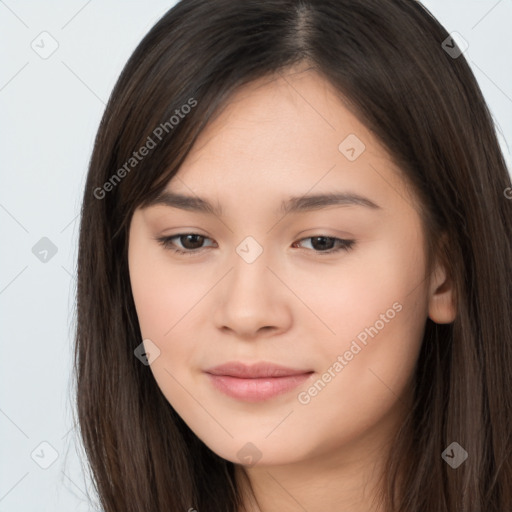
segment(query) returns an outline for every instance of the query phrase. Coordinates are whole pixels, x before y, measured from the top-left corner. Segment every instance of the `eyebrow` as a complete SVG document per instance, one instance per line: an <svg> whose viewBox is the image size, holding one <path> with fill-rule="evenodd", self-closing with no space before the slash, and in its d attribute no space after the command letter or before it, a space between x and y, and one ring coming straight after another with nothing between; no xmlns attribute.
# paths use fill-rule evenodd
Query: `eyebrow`
<svg viewBox="0 0 512 512"><path fill-rule="evenodd" d="M291 213L297 213L316 210L332 206L361 206L373 209L381 209L381 207L369 199L361 195L349 192L338 193L325 193L291 197L281 203L280 210L275 212L285 215ZM222 208L219 204L214 205L207 200L197 196L190 196L168 191L164 191L148 203L147 207L162 205L169 207L181 209L195 212L208 213L220 217L222 216Z"/></svg>

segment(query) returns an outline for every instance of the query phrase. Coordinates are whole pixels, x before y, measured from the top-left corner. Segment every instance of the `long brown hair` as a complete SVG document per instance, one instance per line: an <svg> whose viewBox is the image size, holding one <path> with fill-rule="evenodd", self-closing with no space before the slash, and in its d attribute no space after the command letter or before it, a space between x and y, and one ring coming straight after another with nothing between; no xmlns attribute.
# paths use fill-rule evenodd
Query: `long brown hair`
<svg viewBox="0 0 512 512"><path fill-rule="evenodd" d="M96 137L83 198L79 243L75 362L77 419L95 487L104 512L241 511L241 492L234 476L235 465L217 456L195 436L164 397L148 368L133 355L142 340L130 286L127 261L128 230L133 211L153 199L174 175L206 123L218 114L237 88L257 78L278 73L305 61L339 90L340 97L385 146L420 199L430 252L442 256L454 281L457 299L457 318L452 324L437 325L428 318L415 378L415 405L398 433L386 474L386 510L397 512L504 512L512 510L512 202L505 193L511 183L487 105L464 56L451 54L442 45L450 35L420 2L409 0L182 0L162 17L139 44L123 70L110 97ZM440 455L455 440L469 453L462 466L452 469ZM149 149L143 159L132 155L144 145Z"/></svg>

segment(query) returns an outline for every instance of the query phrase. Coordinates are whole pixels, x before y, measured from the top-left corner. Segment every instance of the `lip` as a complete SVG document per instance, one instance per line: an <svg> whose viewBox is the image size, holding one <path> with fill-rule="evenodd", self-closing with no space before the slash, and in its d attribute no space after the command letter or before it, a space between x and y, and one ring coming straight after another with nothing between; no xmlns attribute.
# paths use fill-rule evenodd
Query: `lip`
<svg viewBox="0 0 512 512"><path fill-rule="evenodd" d="M208 369L204 371L214 387L225 394L237 399L252 402L263 401L292 390L307 380L313 374L313 370L294 369L266 362L261 362L249 365L239 362L230 362L225 364Z"/></svg>

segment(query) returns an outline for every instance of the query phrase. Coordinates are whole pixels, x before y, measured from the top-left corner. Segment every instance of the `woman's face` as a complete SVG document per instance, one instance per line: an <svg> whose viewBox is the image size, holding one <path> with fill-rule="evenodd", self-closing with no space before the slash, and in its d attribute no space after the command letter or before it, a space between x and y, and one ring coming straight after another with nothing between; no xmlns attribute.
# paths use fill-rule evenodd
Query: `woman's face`
<svg viewBox="0 0 512 512"><path fill-rule="evenodd" d="M319 457L360 456L364 448L382 444L397 425L409 403L411 383L427 316L442 323L454 320L442 269L429 285L427 278L424 237L416 199L376 138L341 104L330 85L312 70L255 82L241 89L218 118L205 130L175 177L166 185L167 196L144 209L136 209L130 226L129 265L131 284L145 349L149 352L150 370L167 400L199 438L221 457L244 465L287 464ZM281 373L264 365L278 365L285 368ZM166 247L156 239L167 237Z"/></svg>

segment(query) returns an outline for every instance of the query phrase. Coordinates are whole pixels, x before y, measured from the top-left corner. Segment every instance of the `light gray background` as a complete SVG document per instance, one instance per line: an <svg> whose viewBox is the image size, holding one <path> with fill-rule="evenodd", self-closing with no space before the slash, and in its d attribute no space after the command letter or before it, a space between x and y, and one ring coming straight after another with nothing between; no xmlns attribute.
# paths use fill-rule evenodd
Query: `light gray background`
<svg viewBox="0 0 512 512"><path fill-rule="evenodd" d="M1 168L0 219L3 240L0 264L1 357L0 420L0 512L86 511L95 509L86 496L91 487L81 467L81 453L72 424L71 368L73 341L73 317L78 224L81 197L95 133L111 90L125 62L147 31L175 2L158 0L150 3L130 1L17 1L0 1L0 33L2 60L0 71L1 136L0 141ZM502 147L510 170L512 154L504 141L512 141L512 4L508 0L425 0L425 4L448 30L459 32L469 44L465 54L479 82L498 126ZM56 246L57 254L48 253L46 263L37 258L32 249L45 236ZM59 44L57 50L45 60L31 48L32 44L41 52L51 50L52 38Z"/></svg>

